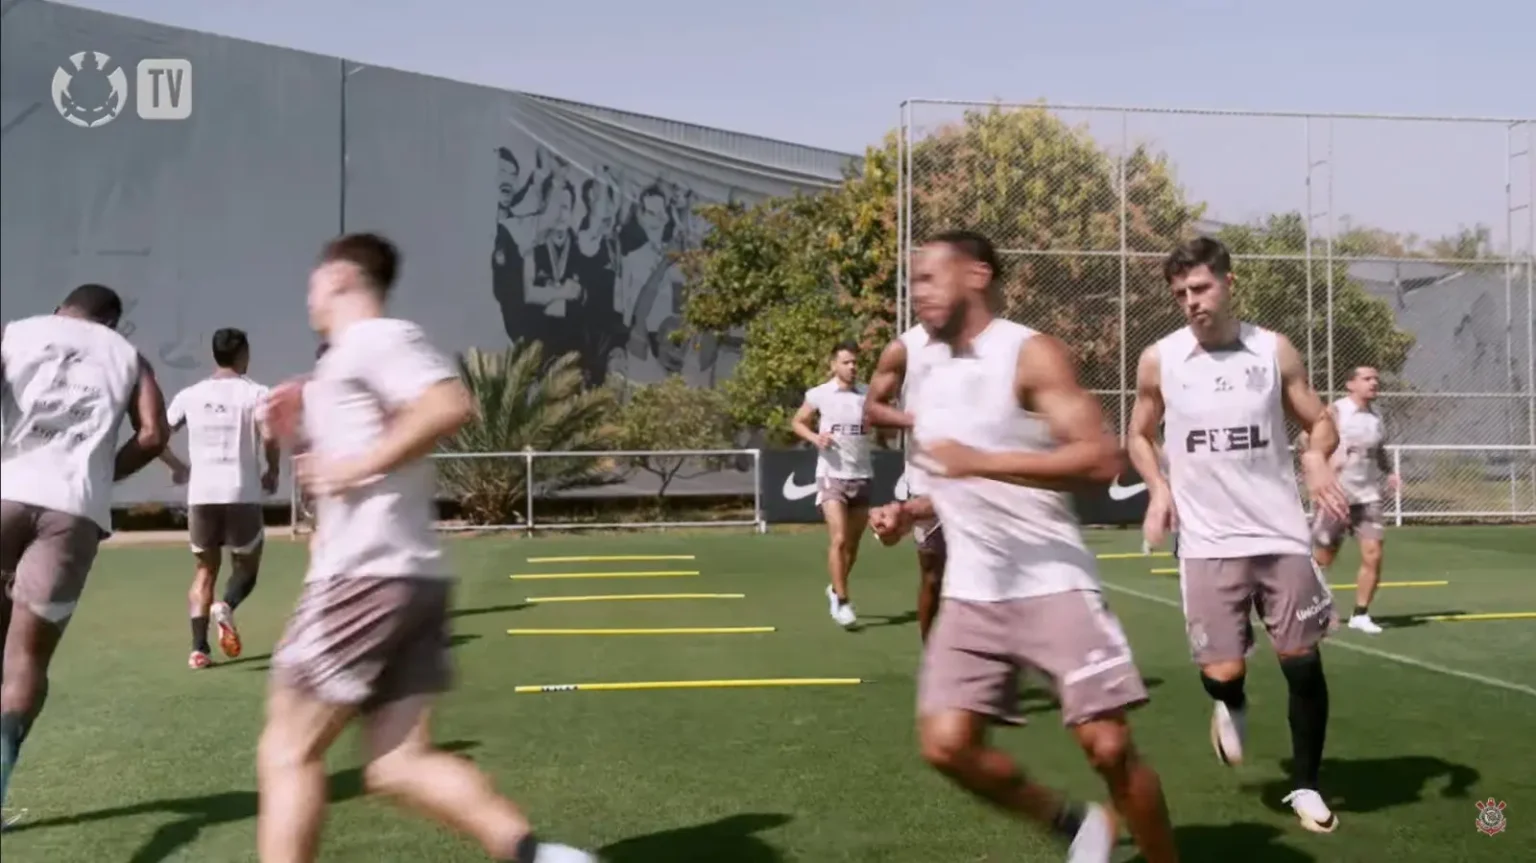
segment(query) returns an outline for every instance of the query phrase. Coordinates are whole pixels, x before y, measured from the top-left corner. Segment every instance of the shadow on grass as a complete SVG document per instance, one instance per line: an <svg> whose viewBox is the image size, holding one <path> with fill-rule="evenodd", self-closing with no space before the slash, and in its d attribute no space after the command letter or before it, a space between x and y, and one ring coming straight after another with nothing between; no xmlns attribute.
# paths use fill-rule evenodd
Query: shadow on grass
<svg viewBox="0 0 1536 863"><path fill-rule="evenodd" d="M855 632L870 628L908 626L918 621L917 611L910 611L895 615L873 615L860 618L857 624L848 631Z"/></svg>
<svg viewBox="0 0 1536 863"><path fill-rule="evenodd" d="M690 827L673 829L623 840L601 849L598 853L604 863L719 863L777 863L783 859L781 854L755 834L777 828L793 820L786 814L736 814L717 821Z"/></svg>
<svg viewBox="0 0 1536 863"><path fill-rule="evenodd" d="M491 614L516 612L532 607L530 603L511 604L476 608L465 608L452 610L449 615L450 619L454 619Z"/></svg>
<svg viewBox="0 0 1536 863"><path fill-rule="evenodd" d="M1240 859L1245 863L1315 863L1316 858L1307 853L1279 843L1286 833L1273 825L1246 822L1221 825L1192 825L1175 827L1175 841L1181 859L1192 861L1211 861ZM1144 863L1145 858L1139 855L1132 858L1132 863Z"/></svg>
<svg viewBox="0 0 1536 863"><path fill-rule="evenodd" d="M480 634L465 633L451 635L448 642L449 649L458 647L481 638ZM222 664L232 665L242 661L270 660L271 656L269 654L257 657L243 658ZM262 672L270 671L270 661L261 665L245 669L249 671Z"/></svg>
<svg viewBox="0 0 1536 863"><path fill-rule="evenodd" d="M1424 618L1434 616L1466 614L1464 610L1446 610L1448 611L1426 612L1416 614L1373 616L1372 620L1384 628L1394 629L1421 626L1431 622Z"/></svg>
<svg viewBox="0 0 1536 863"><path fill-rule="evenodd" d="M1410 755L1377 759L1324 759L1319 775L1320 790L1329 806L1336 811L1348 813L1370 813L1420 802L1428 785L1442 779L1446 785L1437 795L1442 799L1470 799L1470 790L1482 777L1477 769L1433 756ZM1292 790L1292 783L1281 778L1264 783L1260 795L1265 805L1276 812L1290 813L1290 807L1282 798ZM1291 765L1287 758L1279 764L1288 777ZM1476 815L1469 806L1469 819Z"/></svg>
<svg viewBox="0 0 1536 863"><path fill-rule="evenodd" d="M24 822L8 830L8 834L55 827L67 827L119 818L169 813L180 818L159 827L129 859L127 863L158 863L176 856L179 851L195 841L203 829L251 819L257 815L258 797L256 791L233 791L203 796L161 799L74 815ZM331 775L328 780L328 800L333 804L362 796L364 792L361 768L353 768ZM478 741L459 740L440 744L443 751L462 753L477 747Z"/></svg>

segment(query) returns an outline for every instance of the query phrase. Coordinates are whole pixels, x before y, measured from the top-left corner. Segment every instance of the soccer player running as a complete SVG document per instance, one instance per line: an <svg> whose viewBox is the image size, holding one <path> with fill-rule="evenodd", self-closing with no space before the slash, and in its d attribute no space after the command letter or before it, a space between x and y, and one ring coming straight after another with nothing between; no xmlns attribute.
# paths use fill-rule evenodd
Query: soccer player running
<svg viewBox="0 0 1536 863"><path fill-rule="evenodd" d="M932 358L943 355L943 344L935 344L935 350L927 350L932 340L926 328L919 324L903 333L882 351L870 383L865 401L865 423L870 428L897 429L910 433L915 421L907 409L914 403L914 395ZM935 519L925 519L913 525L920 577L917 610L920 637L926 643L939 606L946 552L941 524ZM926 476L921 468L911 462L911 451L897 492L899 498L910 499L926 493ZM899 396L901 407L894 405Z"/></svg>
<svg viewBox="0 0 1536 863"><path fill-rule="evenodd" d="M1378 634L1383 630L1370 617L1369 608L1380 580L1385 532L1381 490L1384 476L1387 489L1395 491L1401 481L1392 469L1381 419L1373 407L1379 392L1379 373L1374 367L1362 366L1355 369L1345 386L1348 394L1328 407L1341 439L1332 460L1349 505L1347 519L1338 519L1321 507L1314 514L1313 530L1314 558L1323 569L1331 567L1345 536L1353 532L1358 541L1361 559L1357 575L1355 607L1348 621L1349 628L1368 634ZM1307 439L1303 432L1299 445L1306 449Z"/></svg>
<svg viewBox="0 0 1536 863"><path fill-rule="evenodd" d="M1134 747L1127 712L1149 699L1120 626L1103 601L1094 556L1084 545L1068 489L1087 482L1108 483L1120 470L1117 443L1105 430L1098 402L1079 385L1068 351L1059 340L995 316L989 295L997 289L998 262L991 242L976 233L959 231L938 235L914 259L912 291L919 316L947 353L929 369L913 408L918 457L930 475L927 495L877 510L872 523L882 536L906 531L916 519L938 516L944 524L948 549L941 607L925 648L917 695L922 754L934 767L977 796L1012 813L1041 823L1069 845L1068 863L1107 863L1117 840L1116 818L1103 805L1075 803L1027 778L1013 759L987 742L990 724L1013 708L1020 671L1031 666L1049 678L1061 704L1064 722L1107 787L1114 804L1148 863L1178 859L1159 778Z"/></svg>
<svg viewBox="0 0 1536 863"><path fill-rule="evenodd" d="M858 620L849 596L849 579L869 517L870 483L872 474L870 429L864 420L867 387L856 382L858 347L849 341L835 346L830 361L832 377L828 381L806 391L803 403L790 423L795 434L818 449L816 503L822 511L829 531L828 567L831 580L826 592L832 619L845 628L854 626ZM818 422L814 431L809 423Z"/></svg>
<svg viewBox="0 0 1536 863"><path fill-rule="evenodd" d="M253 591L258 577L264 540L263 499L277 489L281 450L276 440L263 440L261 417L269 389L246 376L251 355L247 335L239 329L223 328L214 333L211 347L217 370L209 377L179 392L171 401L167 412L172 432L187 427L189 466L168 447L159 458L171 468L174 482L188 485L188 520L191 548L197 563L188 598L193 643L188 666L200 670L212 664L208 635L210 616L218 629L220 648L226 657L239 657L242 647L233 612ZM230 551L232 574L221 601L212 601L225 547Z"/></svg>
<svg viewBox="0 0 1536 863"><path fill-rule="evenodd" d="M475 408L452 363L429 344L417 325L385 316L385 302L395 282L399 255L388 239L358 233L330 241L309 280L310 321L330 345L309 381L283 383L269 397L268 422L285 442L295 436L300 422L312 447L299 466L299 479L317 498L318 516L309 569L297 608L274 654L266 724L258 746L258 851L262 863L302 863L316 858L326 802L325 754L351 720L361 719L367 762L364 777L369 791L391 796L478 840L492 859L522 863L583 863L596 859L582 851L536 840L522 811L495 792L487 778L469 762L433 747L429 721L432 703L450 684L448 641L451 577L434 527L434 472L427 455L471 418Z"/></svg>
<svg viewBox="0 0 1536 863"><path fill-rule="evenodd" d="M1144 528L1149 545L1160 546L1176 512L1180 530L1178 560L1189 643L1204 686L1214 701L1210 738L1220 760L1230 765L1242 762L1246 729L1245 657L1254 643L1250 615L1256 609L1270 635L1288 685L1294 790L1285 798L1307 830L1330 833L1338 822L1318 791L1318 776L1328 722L1329 696L1319 646L1336 624L1331 594L1311 555L1308 527L1287 443L1287 415L1309 433L1309 447L1300 457L1307 489L1317 507L1337 518L1347 517L1347 505L1328 459L1338 441L1334 424L1313 389L1299 354L1284 336L1238 320L1233 314L1231 257L1220 241L1202 237L1179 246L1164 261L1164 276L1189 325L1154 344L1141 355L1128 446L1133 463L1150 488ZM1160 422L1166 422L1167 478L1158 464L1156 434Z"/></svg>
<svg viewBox="0 0 1536 863"><path fill-rule="evenodd" d="M81 597L101 539L111 533L111 487L151 463L163 448L168 436L164 399L150 365L115 328L124 313L120 296L105 286L88 283L72 291L54 313L9 322L0 336L0 353L3 357L3 452L0 456L0 571L5 585L0 603L0 630L4 635L3 685L0 689L0 806L4 800L22 745L43 708L48 691L48 668ZM118 446L118 432L126 413L135 433ZM7 812L7 823L19 816Z"/></svg>

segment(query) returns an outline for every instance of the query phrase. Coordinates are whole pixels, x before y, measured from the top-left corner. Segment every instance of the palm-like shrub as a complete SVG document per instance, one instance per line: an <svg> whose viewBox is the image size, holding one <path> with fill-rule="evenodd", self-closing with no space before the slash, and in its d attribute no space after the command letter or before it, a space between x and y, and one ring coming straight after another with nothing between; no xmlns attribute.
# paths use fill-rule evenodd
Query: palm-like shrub
<svg viewBox="0 0 1536 863"><path fill-rule="evenodd" d="M590 450L607 449L615 432L607 424L616 399L607 388L588 389L576 353L567 354L546 365L540 342L518 342L499 353L472 349L459 357L460 373L478 408L476 417L440 449L442 453L457 454ZM438 459L440 486L460 504L462 518L473 524L509 524L522 522L529 480L526 459L506 455L501 457ZM534 464L535 491L542 494L601 482L606 474L600 458L582 459L536 459Z"/></svg>

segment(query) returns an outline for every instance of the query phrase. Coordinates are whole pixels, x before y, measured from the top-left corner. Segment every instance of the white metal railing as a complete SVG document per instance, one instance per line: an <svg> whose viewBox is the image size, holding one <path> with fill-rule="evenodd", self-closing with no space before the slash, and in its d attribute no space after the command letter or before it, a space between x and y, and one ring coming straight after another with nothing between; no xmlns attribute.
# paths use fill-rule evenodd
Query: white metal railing
<svg viewBox="0 0 1536 863"><path fill-rule="evenodd" d="M766 526L761 503L761 451L757 449L679 450L526 451L459 453L434 453L431 458L438 461L456 461L480 459L515 459L523 461L523 521L499 524L437 523L440 531L520 531L531 534L535 531L749 527L765 533ZM669 491L662 499L672 500L706 496L752 497L752 518L712 520L646 521L566 521L538 520L535 503L540 499L570 501L588 500L599 501L656 499L656 490L641 490L632 480L644 471L634 466L613 466L608 489L578 485L546 492L537 478L537 461L553 459L588 459L623 463L638 459L724 459L751 458L750 468L740 471L717 470L681 474L672 481L687 486L690 482L710 475L717 481L714 489ZM295 534L307 532L313 516L304 495L295 482L289 505ZM742 484L750 483L750 488L718 488L718 478L731 474L741 474ZM626 486L622 491L611 488L615 485Z"/></svg>

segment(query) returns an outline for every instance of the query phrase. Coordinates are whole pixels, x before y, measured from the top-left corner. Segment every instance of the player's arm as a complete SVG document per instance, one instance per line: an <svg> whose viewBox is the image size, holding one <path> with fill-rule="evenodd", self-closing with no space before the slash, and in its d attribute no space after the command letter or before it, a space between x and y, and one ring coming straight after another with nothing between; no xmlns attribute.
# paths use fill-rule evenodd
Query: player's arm
<svg viewBox="0 0 1536 863"><path fill-rule="evenodd" d="M476 411L473 399L450 361L428 345L424 336L417 331L403 333L398 348L381 353L382 360L363 370L362 375L367 384L388 403L394 415L376 444L351 466L354 481L388 472L431 453L440 441L453 435L474 418Z"/></svg>
<svg viewBox="0 0 1536 863"><path fill-rule="evenodd" d="M879 429L912 429L914 417L894 405L906 374L907 353L905 344L898 339L892 342L882 351L869 384L865 402L865 421L867 425Z"/></svg>
<svg viewBox="0 0 1536 863"><path fill-rule="evenodd" d="M120 481L136 473L158 457L164 450L169 438L169 427L164 396L150 365L141 355L138 359L138 376L128 413L134 435L120 447L116 454L114 468L114 481Z"/></svg>
<svg viewBox="0 0 1536 863"><path fill-rule="evenodd" d="M800 439L818 448L822 446L822 439L820 433L809 424L818 416L818 410L811 398L807 397L792 418L791 423L791 430Z"/></svg>
<svg viewBox="0 0 1536 863"><path fill-rule="evenodd" d="M1130 461L1148 487L1149 496L1166 496L1170 493L1167 480L1163 473L1158 431L1163 421L1165 409L1161 388L1160 361L1156 346L1144 350L1138 362L1136 394L1127 430L1127 448Z"/></svg>
<svg viewBox="0 0 1536 863"><path fill-rule="evenodd" d="M185 427L186 419L182 395L178 392L178 396L172 399L167 407L168 439ZM190 469L189 465L184 461L169 447L167 441L167 446L159 453L158 460L170 468L174 477L181 476L181 482Z"/></svg>
<svg viewBox="0 0 1536 863"><path fill-rule="evenodd" d="M1331 457L1339 443L1337 426L1329 409L1324 404L1311 385L1301 355L1284 335L1277 337L1277 357L1281 379L1283 406L1289 416L1300 426L1307 445L1302 451L1303 457L1321 458L1325 462Z"/></svg>

